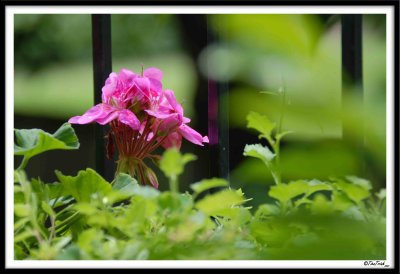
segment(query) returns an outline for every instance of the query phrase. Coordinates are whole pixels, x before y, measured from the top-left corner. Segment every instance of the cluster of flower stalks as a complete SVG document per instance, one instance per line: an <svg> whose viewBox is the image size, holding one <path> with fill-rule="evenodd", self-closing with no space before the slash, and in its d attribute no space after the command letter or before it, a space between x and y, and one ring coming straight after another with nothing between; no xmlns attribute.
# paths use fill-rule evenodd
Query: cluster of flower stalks
<svg viewBox="0 0 400 274"><path fill-rule="evenodd" d="M117 173L125 172L138 179L141 184L149 184L157 188L158 182L156 175L143 161L147 158L155 161L161 156L152 154L160 146L166 149L172 147L181 148L182 137L199 146L209 142L207 136L203 136L187 125L191 120L184 116L184 111L181 105L177 101L173 91L168 89L163 90L162 81L163 72L156 68L149 68L138 74L124 68L118 73L112 72L107 79L102 90L102 103L95 105L81 116L76 116L69 119L69 123L80 124L85 124L96 122L102 125L110 124L110 130L108 134L107 155L109 159L113 159L114 145L117 149L119 157L118 162Z"/></svg>

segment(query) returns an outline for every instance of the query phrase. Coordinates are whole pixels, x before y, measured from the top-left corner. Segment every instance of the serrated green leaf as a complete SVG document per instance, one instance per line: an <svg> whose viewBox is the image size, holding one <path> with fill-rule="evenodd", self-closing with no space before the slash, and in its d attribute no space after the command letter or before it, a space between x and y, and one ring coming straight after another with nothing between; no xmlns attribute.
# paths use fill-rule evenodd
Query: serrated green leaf
<svg viewBox="0 0 400 274"><path fill-rule="evenodd" d="M372 185L371 182L365 179L357 177L358 176L346 176L346 179L350 182L356 185L360 186L365 189L367 190L371 190L372 189Z"/></svg>
<svg viewBox="0 0 400 274"><path fill-rule="evenodd" d="M77 137L73 129L69 123L65 123L53 134L51 134L39 129L15 129L14 155L20 155L25 157L23 161L27 161L34 156L49 150L61 149L64 150L79 149L79 142Z"/></svg>
<svg viewBox="0 0 400 274"><path fill-rule="evenodd" d="M244 202L244 198L239 194L235 191L231 190L224 190L214 194L206 196L206 197L199 201L195 205L199 210L208 215L215 215L220 211L225 209L230 208L235 205L238 205Z"/></svg>
<svg viewBox="0 0 400 274"><path fill-rule="evenodd" d="M273 140L271 134L274 129L275 129L276 125L276 124L272 122L264 115L262 115L256 112L251 111L246 117L247 121L247 127L255 129L260 133L259 138L264 138L271 142L271 144L273 144Z"/></svg>
<svg viewBox="0 0 400 274"><path fill-rule="evenodd" d="M334 208L333 202L329 201L324 195L320 194L316 194L316 195L313 200L310 204L310 209L312 213L319 214L328 214L333 212Z"/></svg>
<svg viewBox="0 0 400 274"><path fill-rule="evenodd" d="M261 160L268 166L270 166L270 163L275 156L275 154L271 152L271 150L267 147L260 144L254 144L252 145L246 145L244 151L243 155L257 158Z"/></svg>
<svg viewBox="0 0 400 274"><path fill-rule="evenodd" d="M264 204L260 205L255 214L255 218L259 219L263 219L272 216L276 216L280 214L280 209L277 205L271 204Z"/></svg>
<svg viewBox="0 0 400 274"><path fill-rule="evenodd" d="M78 172L77 176L67 176L63 175L59 170L55 172L59 180L63 185L64 189L64 195L71 195L79 202L90 202L92 195L99 195L104 196L112 190L111 185L106 181L97 173L93 170L89 168Z"/></svg>
<svg viewBox="0 0 400 274"><path fill-rule="evenodd" d="M197 195L203 192L212 188L219 187L227 187L229 186L229 182L224 179L218 178L212 178L210 179L205 179L199 182L192 184L190 187L194 192Z"/></svg>
<svg viewBox="0 0 400 274"><path fill-rule="evenodd" d="M333 193L332 200L332 204L335 209L339 211L344 211L354 205L353 203L346 194L340 191L334 191Z"/></svg>
<svg viewBox="0 0 400 274"><path fill-rule="evenodd" d="M366 187L366 185L355 184L349 183L342 181L338 181L337 183L336 181L337 188L347 195L350 199L358 204L359 203L370 196L370 192L369 191Z"/></svg>
<svg viewBox="0 0 400 274"><path fill-rule="evenodd" d="M269 192L269 195L274 198L282 202L282 203L286 203L287 202L293 198L302 194L305 194L307 191L309 186L307 181L301 180L297 180L299 181L294 181L287 184L283 184L272 186Z"/></svg>
<svg viewBox="0 0 400 274"><path fill-rule="evenodd" d="M166 150L163 154L162 158L160 161L160 168L168 178L176 178L181 174L183 173L185 164L198 158L195 155L191 154L186 154L182 155L179 151L179 150L175 148L173 148Z"/></svg>
<svg viewBox="0 0 400 274"><path fill-rule="evenodd" d="M308 182L308 188L305 196L309 196L314 193L318 191L328 190L332 190L333 188L332 186L326 183L325 183L315 179Z"/></svg>

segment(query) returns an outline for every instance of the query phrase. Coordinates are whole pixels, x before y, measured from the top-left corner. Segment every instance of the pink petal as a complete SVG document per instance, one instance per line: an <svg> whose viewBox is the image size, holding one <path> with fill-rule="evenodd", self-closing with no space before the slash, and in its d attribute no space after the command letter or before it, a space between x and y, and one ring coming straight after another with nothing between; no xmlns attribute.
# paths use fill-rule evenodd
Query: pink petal
<svg viewBox="0 0 400 274"><path fill-rule="evenodd" d="M160 69L154 67L150 67L145 70L143 75L146 77L160 81L162 81L163 73Z"/></svg>
<svg viewBox="0 0 400 274"><path fill-rule="evenodd" d="M182 124L182 116L177 113L172 113L174 114L171 114L167 117L162 119L160 126L158 128L159 131L164 132L165 132L176 129L178 127Z"/></svg>
<svg viewBox="0 0 400 274"><path fill-rule="evenodd" d="M160 81L150 78L149 77L150 85L150 90L153 91L152 94L153 96L157 96L161 94L162 92L162 83Z"/></svg>
<svg viewBox="0 0 400 274"><path fill-rule="evenodd" d="M103 103L107 103L109 98L111 97L117 87L118 81L118 76L116 73L112 72L106 80L105 83L104 87L102 89L102 99Z"/></svg>
<svg viewBox="0 0 400 274"><path fill-rule="evenodd" d="M124 82L129 82L133 80L134 78L138 77L138 75L131 71L127 69L123 68L122 70L121 68L119 75L119 79Z"/></svg>
<svg viewBox="0 0 400 274"><path fill-rule="evenodd" d="M150 92L150 80L148 78L142 77L137 77L134 82L139 90L145 97L149 98Z"/></svg>
<svg viewBox="0 0 400 274"><path fill-rule="evenodd" d="M177 101L173 91L168 89L164 91L164 94L172 108L178 113L182 115L183 115L183 109L182 107Z"/></svg>
<svg viewBox="0 0 400 274"><path fill-rule="evenodd" d="M91 108L81 116L76 116L69 119L70 124L71 123L80 124L86 124L103 119L109 115L116 110L116 109L106 104L100 104L96 105Z"/></svg>
<svg viewBox="0 0 400 274"><path fill-rule="evenodd" d="M172 114L168 113L164 113L159 111L148 110L145 110L145 112L152 116L160 119L164 119L170 116Z"/></svg>
<svg viewBox="0 0 400 274"><path fill-rule="evenodd" d="M140 122L139 120L134 113L129 110L125 110L118 111L118 120L122 123L126 124L127 125L133 129L136 130L140 128Z"/></svg>
<svg viewBox="0 0 400 274"><path fill-rule="evenodd" d="M96 119L96 122L102 125L108 124L109 123L118 117L119 114L117 110L114 110L114 111L110 113L110 114L105 117L100 118Z"/></svg>
<svg viewBox="0 0 400 274"><path fill-rule="evenodd" d="M203 143L209 143L209 140L207 136L204 136L203 139Z"/></svg>
<svg viewBox="0 0 400 274"><path fill-rule="evenodd" d="M178 149L180 149L182 141L182 135L177 132L174 132L170 134L166 137L162 143L162 147L166 149L173 147L175 147Z"/></svg>
<svg viewBox="0 0 400 274"><path fill-rule="evenodd" d="M182 124L179 128L179 132L181 133L184 138L193 143L198 145L203 146L203 137L196 131L190 127L184 124ZM209 138L205 139L208 140L208 139Z"/></svg>

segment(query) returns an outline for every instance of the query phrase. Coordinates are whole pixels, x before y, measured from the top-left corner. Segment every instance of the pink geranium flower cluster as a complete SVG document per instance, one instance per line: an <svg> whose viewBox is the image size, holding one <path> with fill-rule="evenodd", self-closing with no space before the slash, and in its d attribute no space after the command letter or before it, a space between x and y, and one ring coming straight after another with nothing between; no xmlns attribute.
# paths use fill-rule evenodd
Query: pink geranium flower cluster
<svg viewBox="0 0 400 274"><path fill-rule="evenodd" d="M162 87L163 72L156 68L147 68L140 75L126 69L122 69L119 74L112 72L106 81L102 91L102 103L94 106L81 116L76 116L69 119L69 123L80 124L85 124L96 122L102 125L109 124L110 130L108 137L108 157L112 158L113 144L116 144L119 154L117 172L125 172L135 177L143 184L150 184L158 188L158 183L156 175L144 162L144 158L156 159L160 156L151 154L159 147L168 148L175 146L179 149L183 138L197 145L203 146L203 143L208 143L208 139L187 125L191 120L185 116L182 106L178 103L173 91Z"/></svg>

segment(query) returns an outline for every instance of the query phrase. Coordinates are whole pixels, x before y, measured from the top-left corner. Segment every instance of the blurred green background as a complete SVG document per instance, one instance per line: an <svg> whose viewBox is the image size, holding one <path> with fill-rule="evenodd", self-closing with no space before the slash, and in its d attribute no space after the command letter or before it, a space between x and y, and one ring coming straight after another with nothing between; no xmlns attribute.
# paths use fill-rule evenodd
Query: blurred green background
<svg viewBox="0 0 400 274"><path fill-rule="evenodd" d="M363 72L364 98L346 97L347 107L342 113L341 68L341 28L339 15L283 15L112 15L112 41L113 71L119 71L122 67L138 72L142 62L145 67L156 66L164 71L164 87L174 90L179 100L184 102L185 114L193 119L191 125L203 134L207 134L207 80L228 83L229 92L219 99L229 105L229 137L230 177L233 187L241 187L249 197L254 197L253 205L265 198L268 186L273 180L262 162L245 158L242 154L245 144L259 142L255 132L246 129L246 115L251 110L266 114L272 121L278 121L283 109L278 96L260 93L264 91L276 92L284 88L288 98L282 128L295 131L283 142L281 156L284 181L299 178L326 178L351 174L369 178L376 189L385 186L386 174L386 38L385 15L363 15ZM23 15L14 16L15 64L14 93L15 107L15 128L41 128L53 132L71 116L80 115L93 105L93 90L91 30L91 15ZM53 169L75 174L78 169L94 166L93 126L74 126L81 141L80 152L52 152L32 160L29 173L49 181L54 180ZM199 155L198 161L188 165L188 170L181 179L181 190L185 190L187 185L210 175L208 148L202 149L186 143L182 149ZM342 121L351 124L351 138L342 140ZM355 149L365 136L366 146L362 155ZM364 109L366 114L363 121L358 120L359 112ZM210 34L217 38L209 40ZM362 123L367 130L362 131Z"/></svg>

